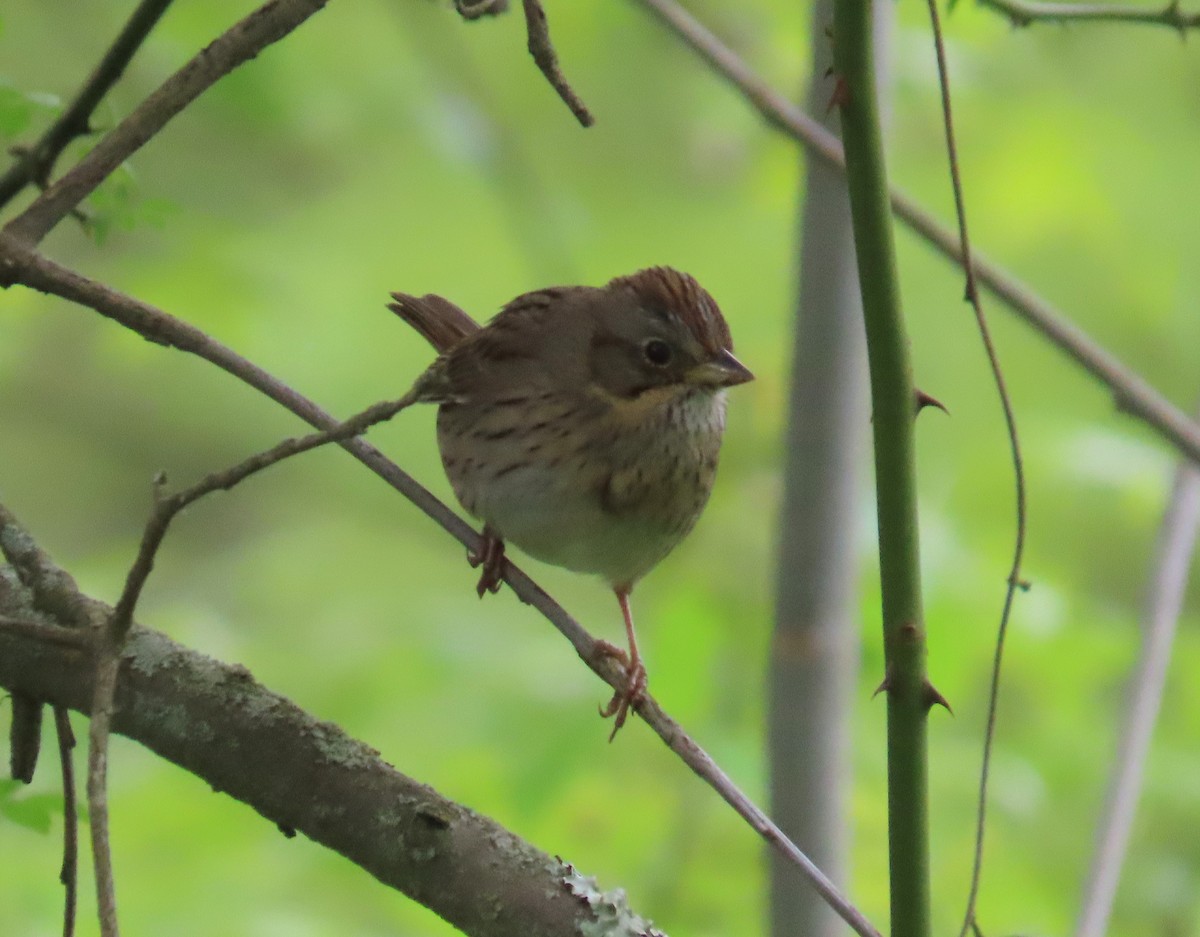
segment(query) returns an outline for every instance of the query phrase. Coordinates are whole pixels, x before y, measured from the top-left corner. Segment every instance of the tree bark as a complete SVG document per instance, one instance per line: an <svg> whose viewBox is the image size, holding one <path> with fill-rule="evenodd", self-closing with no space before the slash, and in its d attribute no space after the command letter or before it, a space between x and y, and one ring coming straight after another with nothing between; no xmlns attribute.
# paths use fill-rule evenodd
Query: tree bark
<svg viewBox="0 0 1200 937"><path fill-rule="evenodd" d="M374 750L259 684L245 667L222 663L178 644L158 632L134 626L122 656L113 728L252 808L290 835L295 830L348 858L383 882L426 906L465 933L479 937L556 937L588 932L603 937L662 934L628 908L623 891L606 892L564 860L547 855L489 819L447 799L384 762ZM89 651L37 637L32 628L0 629L0 686L33 699L87 713L92 699L93 668ZM0 565L0 616L76 628L79 616L47 612L46 596L52 593L61 608L86 608L102 617L112 609L76 592L69 576L61 573L34 594L25 584L31 570L24 563L19 567ZM25 533L11 524L0 525L0 540L9 556Z"/></svg>

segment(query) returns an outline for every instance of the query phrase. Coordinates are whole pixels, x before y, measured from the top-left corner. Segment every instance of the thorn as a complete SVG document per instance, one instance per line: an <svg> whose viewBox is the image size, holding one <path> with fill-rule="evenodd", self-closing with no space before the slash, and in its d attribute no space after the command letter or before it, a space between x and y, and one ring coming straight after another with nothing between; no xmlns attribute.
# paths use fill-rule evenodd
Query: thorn
<svg viewBox="0 0 1200 937"><path fill-rule="evenodd" d="M940 410L947 415L950 415L948 408L938 399L918 388L914 388L915 404L915 412L919 414L925 407L933 407Z"/></svg>
<svg viewBox="0 0 1200 937"><path fill-rule="evenodd" d="M842 77L835 75L835 85L828 104L826 108L826 116L836 107L843 108L849 105L851 97L849 87Z"/></svg>
<svg viewBox="0 0 1200 937"><path fill-rule="evenodd" d="M1028 580L1023 578L1014 579L1010 577L1009 582L1013 584L1017 589L1024 593L1029 592L1033 584Z"/></svg>
<svg viewBox="0 0 1200 937"><path fill-rule="evenodd" d="M285 838L290 839L295 838L297 834L296 829L292 826L279 821L276 825L278 830Z"/></svg>
<svg viewBox="0 0 1200 937"><path fill-rule="evenodd" d="M946 698L926 678L924 688L924 692L927 709L932 709L935 705L939 705L946 709L947 712L954 716L952 708Z"/></svg>
<svg viewBox="0 0 1200 937"><path fill-rule="evenodd" d="M873 700L882 692L890 691L891 687L891 680L890 665L889 665L883 679L871 695L871 699Z"/></svg>

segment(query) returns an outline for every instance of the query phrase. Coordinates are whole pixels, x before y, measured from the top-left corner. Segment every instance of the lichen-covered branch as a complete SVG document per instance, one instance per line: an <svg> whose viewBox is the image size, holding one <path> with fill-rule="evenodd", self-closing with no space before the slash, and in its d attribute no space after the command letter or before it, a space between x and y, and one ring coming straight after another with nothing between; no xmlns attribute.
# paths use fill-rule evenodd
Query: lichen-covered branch
<svg viewBox="0 0 1200 937"><path fill-rule="evenodd" d="M134 626L125 643L113 715L113 728L252 808L274 823L300 832L351 860L384 883L414 898L466 933L480 937L549 937L572 933L594 933L620 937L662 934L629 909L622 892L607 893L568 863L544 853L487 818L449 800L385 763L374 750L259 684L245 668L227 665L179 645L160 633ZM85 713L91 708L93 672L90 655L78 649L44 641L28 631L0 629L0 687ZM0 602L0 614L20 620L34 614L32 590L9 588ZM10 524L2 525L0 537L24 536ZM111 610L79 595L78 600L110 615Z"/></svg>

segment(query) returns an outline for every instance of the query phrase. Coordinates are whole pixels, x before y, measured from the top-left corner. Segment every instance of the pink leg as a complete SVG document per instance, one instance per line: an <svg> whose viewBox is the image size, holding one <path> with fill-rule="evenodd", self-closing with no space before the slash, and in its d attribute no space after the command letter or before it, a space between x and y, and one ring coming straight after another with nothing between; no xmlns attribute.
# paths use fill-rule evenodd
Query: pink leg
<svg viewBox="0 0 1200 937"><path fill-rule="evenodd" d="M606 718L615 716L614 725L610 738L610 743L625 723L630 709L642 699L647 683L647 673L640 657L629 600L629 588L615 590L623 614L629 648L629 654L605 641L598 642L597 652L620 659L626 669L626 684L623 690L617 690L608 704L600 710L601 716Z"/></svg>

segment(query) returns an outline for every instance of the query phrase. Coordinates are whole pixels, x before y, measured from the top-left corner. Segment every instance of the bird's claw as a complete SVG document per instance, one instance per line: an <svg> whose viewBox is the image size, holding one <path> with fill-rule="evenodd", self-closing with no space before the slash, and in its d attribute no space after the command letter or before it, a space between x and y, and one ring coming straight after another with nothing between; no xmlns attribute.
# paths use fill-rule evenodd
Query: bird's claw
<svg viewBox="0 0 1200 937"><path fill-rule="evenodd" d="M602 718L615 718L609 741L613 741L618 731L624 726L631 708L636 707L644 697L648 679L647 672L640 659L634 659L631 664L630 657L626 651L606 641L597 641L596 654L616 658L625 670L626 678L625 686L615 691L612 698L605 706L599 707L599 713Z"/></svg>
<svg viewBox="0 0 1200 937"><path fill-rule="evenodd" d="M479 551L468 551L467 558L472 568L482 567L481 575L475 590L481 599L485 593L497 593L502 585L505 560L505 548L503 539L497 536L485 527Z"/></svg>

